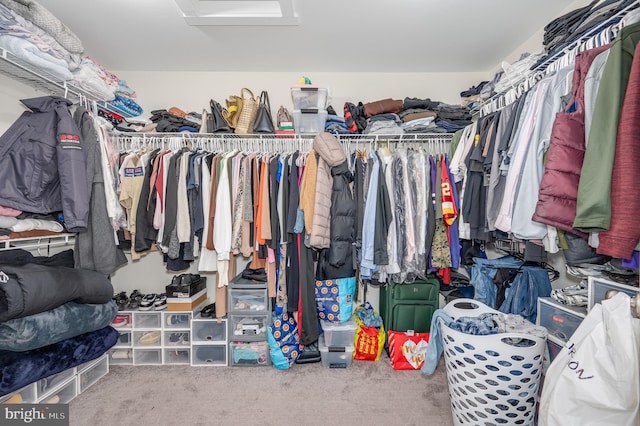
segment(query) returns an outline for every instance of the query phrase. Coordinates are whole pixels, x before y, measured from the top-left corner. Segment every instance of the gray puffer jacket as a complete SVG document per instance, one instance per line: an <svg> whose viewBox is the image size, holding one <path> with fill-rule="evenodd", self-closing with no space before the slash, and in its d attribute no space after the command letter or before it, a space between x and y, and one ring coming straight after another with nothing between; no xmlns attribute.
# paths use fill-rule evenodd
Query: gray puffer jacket
<svg viewBox="0 0 640 426"><path fill-rule="evenodd" d="M72 118L68 108L71 102L61 97L45 96L20 101L32 111L25 111L0 138L0 205L34 213L50 213L62 211L64 215L65 225L70 232L80 232L86 230L89 210L89 193L87 184L86 163L80 140L79 130Z"/></svg>

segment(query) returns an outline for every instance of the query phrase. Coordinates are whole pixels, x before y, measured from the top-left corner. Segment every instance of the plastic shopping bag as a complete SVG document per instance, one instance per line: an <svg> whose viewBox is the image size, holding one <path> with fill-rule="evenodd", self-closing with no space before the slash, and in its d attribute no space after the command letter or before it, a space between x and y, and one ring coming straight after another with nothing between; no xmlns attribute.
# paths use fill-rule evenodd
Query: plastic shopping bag
<svg viewBox="0 0 640 426"><path fill-rule="evenodd" d="M355 333L354 344L355 349L354 356L354 360L374 361L378 361L381 355L384 345L386 335L382 319L375 309L367 302L356 307L355 312L355 319L358 326ZM364 321L375 323L375 325L368 325Z"/></svg>
<svg viewBox="0 0 640 426"><path fill-rule="evenodd" d="M315 286L315 298L318 316L322 320L337 323L347 322L353 313L353 301L355 293L356 277L342 278L323 280L317 280Z"/></svg>
<svg viewBox="0 0 640 426"><path fill-rule="evenodd" d="M415 333L411 331L406 332L388 331L388 348L390 361L391 365L394 370L420 370L424 364L430 333Z"/></svg>
<svg viewBox="0 0 640 426"><path fill-rule="evenodd" d="M551 364L547 372L540 401L539 418L539 426L560 425L564 426L581 425L607 425L628 426L640 424L639 406L640 402L639 356L640 330L640 320L632 317L629 296L621 292L612 298L595 305Z"/></svg>

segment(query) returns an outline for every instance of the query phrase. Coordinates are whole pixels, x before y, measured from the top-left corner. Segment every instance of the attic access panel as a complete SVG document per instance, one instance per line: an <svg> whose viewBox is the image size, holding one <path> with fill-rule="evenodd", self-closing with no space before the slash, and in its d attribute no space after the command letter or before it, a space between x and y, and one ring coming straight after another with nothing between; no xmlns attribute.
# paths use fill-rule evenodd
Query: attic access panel
<svg viewBox="0 0 640 426"><path fill-rule="evenodd" d="M193 26L268 26L272 25L281 26L293 26L299 24L299 17L295 9L294 0L174 0L182 12L186 23Z"/></svg>

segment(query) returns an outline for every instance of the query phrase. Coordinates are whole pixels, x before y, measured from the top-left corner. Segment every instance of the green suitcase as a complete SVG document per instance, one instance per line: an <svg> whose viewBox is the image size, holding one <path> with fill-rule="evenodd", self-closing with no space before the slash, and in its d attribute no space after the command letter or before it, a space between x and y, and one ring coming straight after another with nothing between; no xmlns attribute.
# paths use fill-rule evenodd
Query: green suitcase
<svg viewBox="0 0 640 426"><path fill-rule="evenodd" d="M384 325L386 330L405 332L411 330L418 332L430 332L432 316L439 305L439 296L440 282L436 277L430 274L427 278L405 283L398 283L391 281L381 288L380 299L380 310Z"/></svg>

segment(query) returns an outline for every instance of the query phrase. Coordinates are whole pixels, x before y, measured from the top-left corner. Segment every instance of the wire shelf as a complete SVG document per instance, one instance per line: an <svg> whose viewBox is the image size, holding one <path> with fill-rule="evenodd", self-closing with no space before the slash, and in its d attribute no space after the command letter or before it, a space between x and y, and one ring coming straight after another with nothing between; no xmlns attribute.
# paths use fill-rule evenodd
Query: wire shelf
<svg viewBox="0 0 640 426"><path fill-rule="evenodd" d="M45 235L29 237L13 238L6 240L0 240L0 251L12 250L13 249L38 250L53 247L64 246L74 244L75 240L75 234L69 233L64 233L56 234L48 233Z"/></svg>
<svg viewBox="0 0 640 426"><path fill-rule="evenodd" d="M18 57L10 51L0 47L0 73L40 91L65 98L82 103L85 102L95 102L97 107L103 109L110 111L125 117L130 117L130 114L107 101L99 94L78 86L73 80L62 81L45 70L36 67L30 63Z"/></svg>

